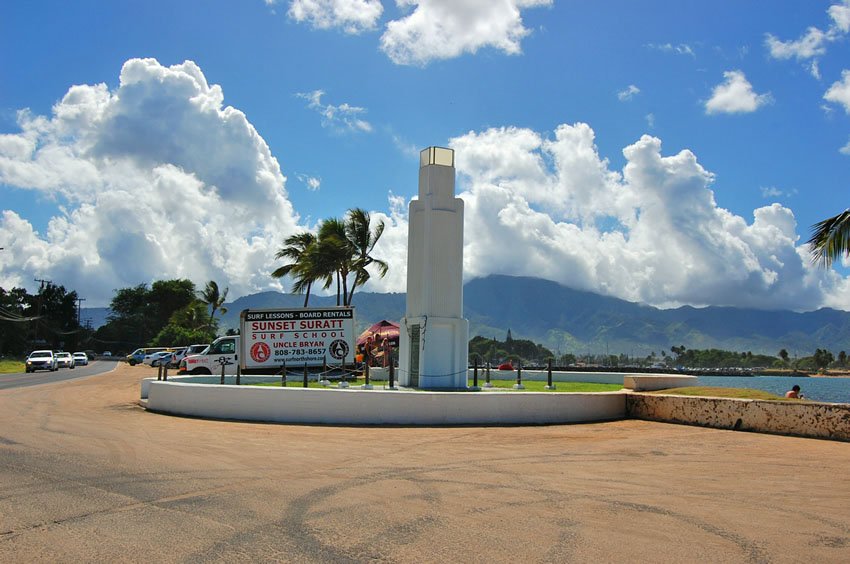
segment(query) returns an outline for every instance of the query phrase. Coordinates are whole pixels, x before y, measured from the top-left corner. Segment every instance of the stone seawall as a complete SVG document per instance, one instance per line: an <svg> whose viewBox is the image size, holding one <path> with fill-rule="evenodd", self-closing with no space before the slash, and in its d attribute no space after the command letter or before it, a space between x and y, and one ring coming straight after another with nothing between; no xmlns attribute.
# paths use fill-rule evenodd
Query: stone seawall
<svg viewBox="0 0 850 564"><path fill-rule="evenodd" d="M807 402L789 402L737 399L630 393L626 399L626 416L631 418L725 429L788 435L846 441L850 441L850 404L838 404Z"/></svg>

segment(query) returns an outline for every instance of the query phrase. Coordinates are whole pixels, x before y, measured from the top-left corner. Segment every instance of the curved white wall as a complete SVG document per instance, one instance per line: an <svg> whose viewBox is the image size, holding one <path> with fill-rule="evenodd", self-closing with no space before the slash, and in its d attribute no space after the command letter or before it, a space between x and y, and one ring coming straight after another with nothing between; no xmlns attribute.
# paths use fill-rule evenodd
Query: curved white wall
<svg viewBox="0 0 850 564"><path fill-rule="evenodd" d="M170 414L238 420L324 424L401 424L428 425L481 424L532 424L567 423L622 419L625 415L625 394L619 392L578 394L499 391L473 392L443 392L340 389L282 388L249 386L211 385L152 380L148 385L147 409Z"/></svg>

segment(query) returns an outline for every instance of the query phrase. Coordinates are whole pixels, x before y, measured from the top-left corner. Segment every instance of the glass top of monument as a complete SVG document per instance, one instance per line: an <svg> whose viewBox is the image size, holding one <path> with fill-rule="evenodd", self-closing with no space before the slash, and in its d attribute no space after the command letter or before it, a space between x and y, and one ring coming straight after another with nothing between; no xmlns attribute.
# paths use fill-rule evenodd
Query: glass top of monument
<svg viewBox="0 0 850 564"><path fill-rule="evenodd" d="M454 150L440 147L430 147L420 152L420 168L429 165L436 165L454 167Z"/></svg>

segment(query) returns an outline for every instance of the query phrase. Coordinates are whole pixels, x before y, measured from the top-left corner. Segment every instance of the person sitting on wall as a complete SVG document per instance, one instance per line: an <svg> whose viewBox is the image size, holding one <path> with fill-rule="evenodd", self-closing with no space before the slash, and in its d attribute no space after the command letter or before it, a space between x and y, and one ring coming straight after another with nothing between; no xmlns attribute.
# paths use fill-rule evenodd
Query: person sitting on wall
<svg viewBox="0 0 850 564"><path fill-rule="evenodd" d="M798 399L802 399L804 397L802 393L800 393L801 389L800 386L795 384L785 395L786 398Z"/></svg>

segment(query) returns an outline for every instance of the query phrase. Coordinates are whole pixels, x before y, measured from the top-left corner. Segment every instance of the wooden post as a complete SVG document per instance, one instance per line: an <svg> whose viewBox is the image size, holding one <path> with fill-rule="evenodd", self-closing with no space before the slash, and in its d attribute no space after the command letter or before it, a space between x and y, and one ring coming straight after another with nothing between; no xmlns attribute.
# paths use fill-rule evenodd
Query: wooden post
<svg viewBox="0 0 850 564"><path fill-rule="evenodd" d="M221 364L221 371L220 384L222 384L222 386L225 382L225 364Z"/></svg>
<svg viewBox="0 0 850 564"><path fill-rule="evenodd" d="M162 368L160 364L158 367L157 381L158 379L158 381L162 380Z"/></svg>
<svg viewBox="0 0 850 564"><path fill-rule="evenodd" d="M305 361L303 369L303 387L306 388L308 387L308 371L307 362Z"/></svg>
<svg viewBox="0 0 850 564"><path fill-rule="evenodd" d="M485 376L485 387L489 388L493 386L490 379L491 375L490 370L490 362L488 361L486 365Z"/></svg>
<svg viewBox="0 0 850 564"><path fill-rule="evenodd" d="M370 385L370 368L368 364L367 364L364 371L365 383L366 387Z"/></svg>
<svg viewBox="0 0 850 564"><path fill-rule="evenodd" d="M478 388L478 358L476 357L474 361L474 369L473 373L474 375L473 382L473 386L474 388Z"/></svg>
<svg viewBox="0 0 850 564"><path fill-rule="evenodd" d="M394 363L391 362L389 368L389 388L392 389L394 388L394 378L395 376L394 371L395 371L394 367Z"/></svg>
<svg viewBox="0 0 850 564"><path fill-rule="evenodd" d="M551 390L556 389L553 385L552 366L552 358L550 357L547 364L547 384L546 389Z"/></svg>
<svg viewBox="0 0 850 564"><path fill-rule="evenodd" d="M281 387L286 387L286 363L284 359L283 363L280 374L281 374Z"/></svg>
<svg viewBox="0 0 850 564"><path fill-rule="evenodd" d="M237 365L236 374L236 385L241 385L241 365Z"/></svg>
<svg viewBox="0 0 850 564"><path fill-rule="evenodd" d="M167 381L168 370L168 366L166 365L163 366L162 377L163 381Z"/></svg>

